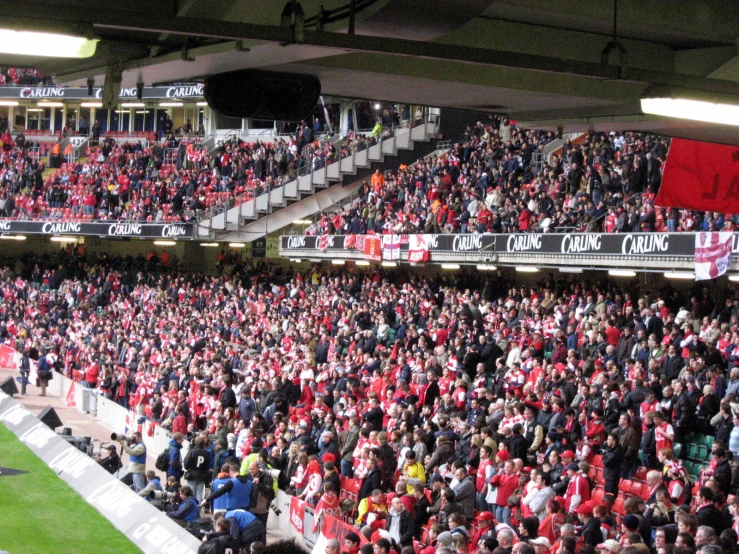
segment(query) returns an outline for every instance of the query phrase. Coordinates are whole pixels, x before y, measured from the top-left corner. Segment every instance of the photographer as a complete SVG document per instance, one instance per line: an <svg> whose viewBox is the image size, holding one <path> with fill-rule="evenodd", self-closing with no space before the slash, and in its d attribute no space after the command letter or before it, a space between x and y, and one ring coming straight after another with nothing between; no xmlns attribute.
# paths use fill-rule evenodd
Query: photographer
<svg viewBox="0 0 739 554"><path fill-rule="evenodd" d="M175 510L167 512L167 516L174 520L183 527L186 527L188 523L193 523L199 519L199 506L197 501L193 496L192 490L188 486L184 486L180 489L179 493L181 501Z"/></svg>
<svg viewBox="0 0 739 554"><path fill-rule="evenodd" d="M239 551L240 547L239 541L231 535L232 521L221 517L215 520L215 532L204 536L203 543L198 550L198 554L225 554L229 552L235 553Z"/></svg>
<svg viewBox="0 0 739 554"><path fill-rule="evenodd" d="M252 485L250 510L261 522L266 530L270 506L275 496L272 477L265 471L264 472L257 462L252 462L249 466L249 473Z"/></svg>
<svg viewBox="0 0 739 554"><path fill-rule="evenodd" d="M163 489L159 478L154 471L150 470L146 472L147 484L142 490L138 492L139 496L147 498L152 492L157 491L162 491Z"/></svg>
<svg viewBox="0 0 739 554"><path fill-rule="evenodd" d="M184 461L185 477L189 486L193 489L196 498L199 502L202 500L205 487L211 480L211 470L209 469L211 457L209 452L203 447L204 441L203 437L199 436L194 439L194 446L188 453Z"/></svg>
<svg viewBox="0 0 739 554"><path fill-rule="evenodd" d="M245 510L231 510L226 513L224 517L229 520L232 520L232 536L236 537L237 535L234 525L236 525L238 530L238 535L241 545L245 546L257 541L266 542L266 529L255 515Z"/></svg>
<svg viewBox="0 0 739 554"><path fill-rule="evenodd" d="M200 503L203 506L227 494L226 505L226 510L249 509L253 495L253 489L252 482L247 478L239 474L240 469L238 464L233 464L228 467L230 478L223 484L219 483L219 488L214 487L214 489L210 496ZM223 509L221 504L219 509Z"/></svg>
<svg viewBox="0 0 739 554"><path fill-rule="evenodd" d="M121 443L123 451L129 455L129 470L132 475L134 490L137 492L141 491L146 485L145 470L146 472L146 456L147 454L146 447L143 442L141 433L135 432L130 438L116 434L113 440L117 440Z"/></svg>
<svg viewBox="0 0 739 554"><path fill-rule="evenodd" d="M108 451L108 456L104 458L98 460L99 465L111 474L116 473L122 466L122 462L115 445L110 445L106 447Z"/></svg>

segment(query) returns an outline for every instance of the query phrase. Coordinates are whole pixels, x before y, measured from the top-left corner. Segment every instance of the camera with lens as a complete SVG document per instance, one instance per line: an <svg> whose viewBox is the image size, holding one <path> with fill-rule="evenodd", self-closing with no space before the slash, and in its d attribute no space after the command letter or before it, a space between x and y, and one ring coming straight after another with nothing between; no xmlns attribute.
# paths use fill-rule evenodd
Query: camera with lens
<svg viewBox="0 0 739 554"><path fill-rule="evenodd" d="M111 440L119 442L125 441L125 442L129 443L133 441L133 437L124 435L125 434L112 433L111 436Z"/></svg>
<svg viewBox="0 0 739 554"><path fill-rule="evenodd" d="M280 476L281 470L279 469L273 469L265 468L263 471L273 479L278 480Z"/></svg>
<svg viewBox="0 0 739 554"><path fill-rule="evenodd" d="M149 498L155 500L172 500L177 497L177 493L173 492L155 490L149 493Z"/></svg>

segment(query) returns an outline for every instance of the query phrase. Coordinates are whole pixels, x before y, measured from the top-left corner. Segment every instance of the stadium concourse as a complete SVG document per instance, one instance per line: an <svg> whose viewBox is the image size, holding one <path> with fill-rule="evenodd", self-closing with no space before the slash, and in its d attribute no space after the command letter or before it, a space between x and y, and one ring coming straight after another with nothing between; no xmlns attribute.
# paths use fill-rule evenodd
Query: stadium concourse
<svg viewBox="0 0 739 554"><path fill-rule="evenodd" d="M668 544L704 542L736 544L734 456L739 454L739 416L735 415L739 382L739 290L729 282L676 290L663 282L649 289L638 281L579 280L551 275L524 283L508 282L504 275L481 282L477 273L418 274L373 268L363 271L316 264L302 271L291 265L246 265L237 258L221 274L183 273L174 268L146 266L143 259L86 258L75 250L51 279L40 277L57 262L31 253L0 270L2 341L41 367L57 371L173 433L165 472L172 482L190 487L203 505L219 511L239 503L260 518L272 517L264 503L272 494L266 469L273 468L276 485L314 507L317 517L340 516L357 527L342 548L354 553L368 539L379 549L391 544L424 552L491 552L513 546L517 552L589 552L596 548L661 548L661 535ZM189 440L194 456L177 457L179 433ZM33 383L26 398L39 403Z"/></svg>

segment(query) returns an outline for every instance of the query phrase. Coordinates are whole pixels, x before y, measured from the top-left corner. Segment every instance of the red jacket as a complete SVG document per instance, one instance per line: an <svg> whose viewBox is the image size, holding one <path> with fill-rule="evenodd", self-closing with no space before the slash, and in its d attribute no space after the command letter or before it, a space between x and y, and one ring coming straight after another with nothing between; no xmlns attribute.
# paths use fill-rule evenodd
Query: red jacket
<svg viewBox="0 0 739 554"><path fill-rule="evenodd" d="M516 474L507 475L502 473L492 477L490 482L492 486L496 486L498 489L496 500L496 506L507 506L508 500L513 494L518 487L519 476Z"/></svg>

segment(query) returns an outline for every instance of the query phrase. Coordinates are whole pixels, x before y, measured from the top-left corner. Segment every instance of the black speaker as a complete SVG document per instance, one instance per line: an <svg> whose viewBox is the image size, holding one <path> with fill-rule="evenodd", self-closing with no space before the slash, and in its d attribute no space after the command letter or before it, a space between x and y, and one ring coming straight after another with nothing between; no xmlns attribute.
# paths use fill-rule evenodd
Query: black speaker
<svg viewBox="0 0 739 554"><path fill-rule="evenodd" d="M287 121L294 121L303 119L310 115L318 100L321 92L321 81L313 75L281 73L258 70L242 70L211 76L206 79L203 94L210 107L221 114L229 117Z"/></svg>
<svg viewBox="0 0 739 554"><path fill-rule="evenodd" d="M49 405L37 416L42 422L53 430L59 427L63 426L63 424L53 408Z"/></svg>
<svg viewBox="0 0 739 554"><path fill-rule="evenodd" d="M0 385L0 389L6 394L12 397L13 395L20 394L14 379L11 377L7 377Z"/></svg>

